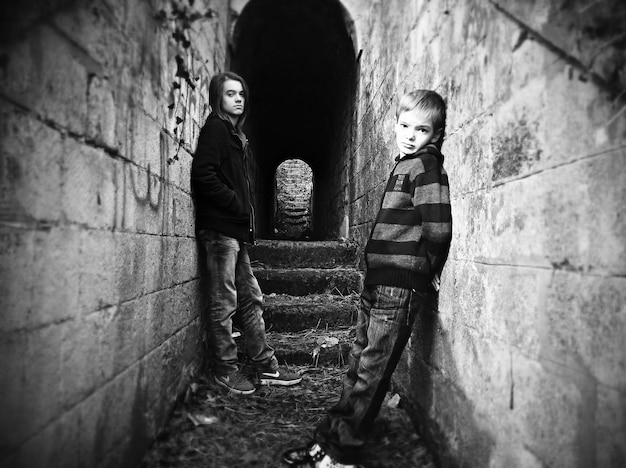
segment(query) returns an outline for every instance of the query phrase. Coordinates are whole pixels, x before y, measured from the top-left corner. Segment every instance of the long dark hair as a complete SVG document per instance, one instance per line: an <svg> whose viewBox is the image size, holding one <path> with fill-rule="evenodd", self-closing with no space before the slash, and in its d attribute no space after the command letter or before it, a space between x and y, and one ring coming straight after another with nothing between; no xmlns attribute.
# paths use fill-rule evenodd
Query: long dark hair
<svg viewBox="0 0 626 468"><path fill-rule="evenodd" d="M243 78L234 72L224 72L216 75L211 79L209 86L209 103L213 111L221 118L229 122L229 120L222 107L223 90L225 81L232 80L240 82L243 88L245 101L244 104L244 109L235 126L235 128L238 133L242 133L242 127L249 111L249 89L247 84Z"/></svg>

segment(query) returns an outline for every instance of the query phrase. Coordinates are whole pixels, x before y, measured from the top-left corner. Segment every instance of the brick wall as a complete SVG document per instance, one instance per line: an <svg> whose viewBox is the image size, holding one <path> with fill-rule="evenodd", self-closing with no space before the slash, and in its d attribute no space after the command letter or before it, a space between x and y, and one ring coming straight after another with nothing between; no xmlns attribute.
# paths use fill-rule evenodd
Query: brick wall
<svg viewBox="0 0 626 468"><path fill-rule="evenodd" d="M355 21L362 56L358 104L358 124L350 185L351 237L362 240L367 236L395 152L393 133L395 93L416 88L436 88L449 102L447 138L443 148L450 177L454 224L452 250L444 272L438 314L420 318L419 333L411 340L394 382L440 455L443 466L586 466L623 466L626 461L626 277L626 142L624 25L626 14L621 2L561 2L545 0L533 2L455 0L451 1L396 0L388 2L345 2Z"/></svg>
<svg viewBox="0 0 626 468"><path fill-rule="evenodd" d="M39 467L135 466L146 448L164 422L175 399L198 364L201 350L199 272L189 189L190 153L207 112L208 78L225 67L229 6L220 0L191 2L110 0L101 2L32 2L2 6L3 27L0 48L0 311L0 466Z"/></svg>

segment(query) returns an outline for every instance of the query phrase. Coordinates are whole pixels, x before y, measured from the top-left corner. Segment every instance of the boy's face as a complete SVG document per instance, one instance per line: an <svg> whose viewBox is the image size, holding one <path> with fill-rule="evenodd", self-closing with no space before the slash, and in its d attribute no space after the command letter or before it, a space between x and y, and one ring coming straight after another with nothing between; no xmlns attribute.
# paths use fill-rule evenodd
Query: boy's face
<svg viewBox="0 0 626 468"><path fill-rule="evenodd" d="M236 122L237 120L242 114L244 110L245 100L244 91L241 82L229 79L225 81L223 86L222 105L223 112L232 120Z"/></svg>
<svg viewBox="0 0 626 468"><path fill-rule="evenodd" d="M435 143L439 138L441 134L440 130L434 131L432 124L432 119L424 112L417 109L413 109L399 114L395 128L397 146L402 156L412 155L430 143Z"/></svg>

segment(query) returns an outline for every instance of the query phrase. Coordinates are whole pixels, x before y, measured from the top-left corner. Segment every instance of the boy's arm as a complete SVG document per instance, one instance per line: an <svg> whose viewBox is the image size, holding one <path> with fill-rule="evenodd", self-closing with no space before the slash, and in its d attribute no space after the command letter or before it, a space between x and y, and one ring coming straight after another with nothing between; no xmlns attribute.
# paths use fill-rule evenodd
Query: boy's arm
<svg viewBox="0 0 626 468"><path fill-rule="evenodd" d="M447 175L436 168L422 174L418 177L413 196L413 203L415 208L419 213L422 224L422 240L434 280L437 284L432 285L438 290L438 277L442 270L448 254L452 233L452 225L451 210Z"/></svg>
<svg viewBox="0 0 626 468"><path fill-rule="evenodd" d="M192 163L191 177L194 195L210 200L216 206L237 213L242 209L235 193L220 177L220 165L223 158L228 157L227 153L229 144L227 131L221 129L218 122L210 122L203 127L199 136L197 148Z"/></svg>

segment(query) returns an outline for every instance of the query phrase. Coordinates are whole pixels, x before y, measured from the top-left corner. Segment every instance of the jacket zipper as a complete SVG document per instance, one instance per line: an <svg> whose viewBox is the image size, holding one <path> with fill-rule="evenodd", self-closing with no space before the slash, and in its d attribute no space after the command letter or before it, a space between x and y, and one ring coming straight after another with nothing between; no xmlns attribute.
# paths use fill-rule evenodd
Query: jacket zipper
<svg viewBox="0 0 626 468"><path fill-rule="evenodd" d="M248 144L247 139L245 144L242 142L243 153L244 171L248 193L248 201L250 209L251 214L249 220L249 231L250 241L254 246L256 243L254 232L255 220L255 216L254 207L252 203L251 186L249 178L248 169L248 154L246 150Z"/></svg>

